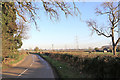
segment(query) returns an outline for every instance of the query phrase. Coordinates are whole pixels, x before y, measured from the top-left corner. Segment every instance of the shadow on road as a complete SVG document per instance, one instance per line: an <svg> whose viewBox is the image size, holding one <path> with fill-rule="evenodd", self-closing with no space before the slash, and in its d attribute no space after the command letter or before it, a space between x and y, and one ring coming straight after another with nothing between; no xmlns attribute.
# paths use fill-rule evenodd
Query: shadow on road
<svg viewBox="0 0 120 80"><path fill-rule="evenodd" d="M2 77L4 78L1 80L28 80L26 79L31 80L41 80L42 78L46 80L51 80L49 79L53 80L54 78L54 74L53 76L52 70L48 64L46 66L46 63L42 60L41 60L35 55L32 54L28 56L25 60L26 61L22 61L24 62L15 67L13 67L3 72ZM33 62L33 57L32 59L33 55L35 59L34 60ZM34 62L33 64L31 63ZM33 66L30 66L31 65Z"/></svg>

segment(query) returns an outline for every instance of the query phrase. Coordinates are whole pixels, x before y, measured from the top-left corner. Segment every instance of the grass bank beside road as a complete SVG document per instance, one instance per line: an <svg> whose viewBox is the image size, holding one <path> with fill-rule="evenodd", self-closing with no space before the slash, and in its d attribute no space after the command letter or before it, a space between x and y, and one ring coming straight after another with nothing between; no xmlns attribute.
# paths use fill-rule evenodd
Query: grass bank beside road
<svg viewBox="0 0 120 80"><path fill-rule="evenodd" d="M79 71L76 69L72 69L74 68L66 63L59 61L56 60L51 58L52 57L47 56L43 54L39 54L44 58L54 67L57 72L59 76L59 78L63 79L63 80L67 78L87 78L85 77L89 75L83 74Z"/></svg>
<svg viewBox="0 0 120 80"><path fill-rule="evenodd" d="M24 53L26 54L22 54L18 55L20 54L16 55L16 58L9 58L3 62L2 63L2 69L4 70L9 68L13 66L15 66L23 61L24 59L28 54Z"/></svg>
<svg viewBox="0 0 120 80"><path fill-rule="evenodd" d="M9 61L11 62L7 64L11 65L16 64L25 58L26 55L27 57L27 54L21 54L23 55L19 55L19 58L15 60L11 61Z"/></svg>

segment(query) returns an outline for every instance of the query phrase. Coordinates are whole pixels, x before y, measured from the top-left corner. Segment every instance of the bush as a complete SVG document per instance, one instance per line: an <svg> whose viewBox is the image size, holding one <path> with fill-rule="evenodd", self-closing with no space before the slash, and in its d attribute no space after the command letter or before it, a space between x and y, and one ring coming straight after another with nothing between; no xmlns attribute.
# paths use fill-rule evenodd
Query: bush
<svg viewBox="0 0 120 80"><path fill-rule="evenodd" d="M8 58L15 59L15 60L19 58L19 54L17 53L11 53L13 54L9 54L8 57Z"/></svg>
<svg viewBox="0 0 120 80"><path fill-rule="evenodd" d="M49 53L43 53L48 56L51 54Z"/></svg>

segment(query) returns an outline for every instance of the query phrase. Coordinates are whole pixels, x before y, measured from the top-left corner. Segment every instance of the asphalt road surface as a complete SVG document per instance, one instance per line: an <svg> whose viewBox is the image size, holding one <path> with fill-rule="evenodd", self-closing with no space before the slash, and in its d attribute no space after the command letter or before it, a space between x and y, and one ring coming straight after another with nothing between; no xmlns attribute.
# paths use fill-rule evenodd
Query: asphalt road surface
<svg viewBox="0 0 120 80"><path fill-rule="evenodd" d="M31 54L27 56L23 62L14 67L7 70L8 71L3 71L2 76L4 78L54 78L55 77L53 71L51 67L44 59L39 56L34 54Z"/></svg>

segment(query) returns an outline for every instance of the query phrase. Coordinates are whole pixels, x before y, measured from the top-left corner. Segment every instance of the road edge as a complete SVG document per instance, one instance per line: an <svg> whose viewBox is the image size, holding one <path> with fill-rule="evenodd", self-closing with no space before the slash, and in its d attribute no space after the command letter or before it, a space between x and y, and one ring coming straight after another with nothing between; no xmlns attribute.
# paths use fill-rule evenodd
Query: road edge
<svg viewBox="0 0 120 80"><path fill-rule="evenodd" d="M48 61L47 62L51 67L53 71L54 77L58 80L59 80L60 77L58 73L56 68L47 60L45 58L39 54L40 58L41 57L46 61Z"/></svg>

